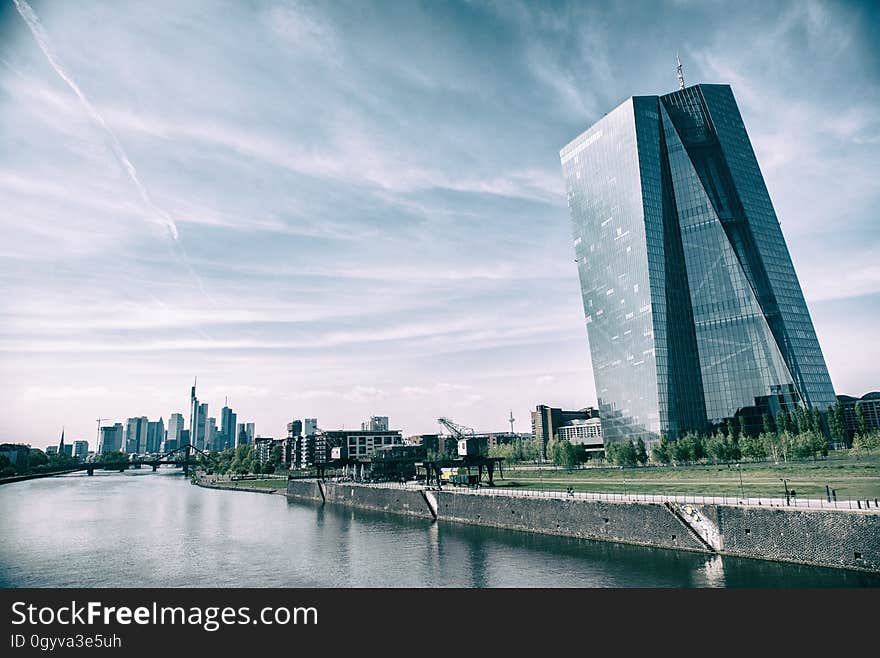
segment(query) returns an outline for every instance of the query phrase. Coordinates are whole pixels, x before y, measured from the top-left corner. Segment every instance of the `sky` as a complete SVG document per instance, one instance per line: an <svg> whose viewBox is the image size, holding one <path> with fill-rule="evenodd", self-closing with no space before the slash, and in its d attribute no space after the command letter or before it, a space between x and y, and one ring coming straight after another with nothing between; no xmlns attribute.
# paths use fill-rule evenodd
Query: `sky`
<svg viewBox="0 0 880 658"><path fill-rule="evenodd" d="M512 411L517 431L530 431L529 413L538 403L575 409L597 402L558 150L630 95L661 94L677 89L675 54L681 55L686 83L728 83L734 91L789 246L837 392L855 395L880 388L880 109L880 52L875 43L880 6L869 2L422 2L154 2L0 0L0 440L45 445L76 439L96 440L96 420L187 413L190 386L197 375L199 396L218 420L224 399L263 436L283 437L290 419L315 416L322 428L356 427L374 413L408 434L438 431L439 415L482 431L505 431Z"/></svg>

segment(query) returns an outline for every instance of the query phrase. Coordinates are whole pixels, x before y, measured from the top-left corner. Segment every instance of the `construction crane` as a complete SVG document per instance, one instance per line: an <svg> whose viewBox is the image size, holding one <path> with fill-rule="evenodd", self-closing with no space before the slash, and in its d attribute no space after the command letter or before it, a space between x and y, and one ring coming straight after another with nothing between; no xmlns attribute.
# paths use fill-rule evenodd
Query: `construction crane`
<svg viewBox="0 0 880 658"><path fill-rule="evenodd" d="M440 417L437 422L446 428L452 436L453 436L457 439L462 439L474 437L475 433L474 429L455 423L449 419L444 417Z"/></svg>
<svg viewBox="0 0 880 658"><path fill-rule="evenodd" d="M97 442L95 448L95 452L97 455L100 448L100 430L101 422L109 420L113 420L109 418L100 418L96 419L97 425L97 435L96 440Z"/></svg>

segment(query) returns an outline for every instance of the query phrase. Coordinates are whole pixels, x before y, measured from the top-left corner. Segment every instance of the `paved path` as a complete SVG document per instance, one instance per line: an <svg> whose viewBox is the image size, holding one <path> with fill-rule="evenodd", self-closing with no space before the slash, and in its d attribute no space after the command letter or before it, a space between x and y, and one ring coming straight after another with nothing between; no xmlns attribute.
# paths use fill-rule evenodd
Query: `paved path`
<svg viewBox="0 0 880 658"><path fill-rule="evenodd" d="M787 502L785 498L721 496L646 494L589 493L581 492L522 490L499 487L485 487L475 488L447 485L442 491L465 495L499 496L580 500L599 500L613 502L632 502L655 503L672 502L681 503L727 505L750 507L785 507L799 509L819 509L860 511L864 513L880 513L880 507L875 499L857 501L851 500L828 501L824 499L793 497ZM408 482L404 483L358 483L364 486L395 488L425 489L422 483Z"/></svg>

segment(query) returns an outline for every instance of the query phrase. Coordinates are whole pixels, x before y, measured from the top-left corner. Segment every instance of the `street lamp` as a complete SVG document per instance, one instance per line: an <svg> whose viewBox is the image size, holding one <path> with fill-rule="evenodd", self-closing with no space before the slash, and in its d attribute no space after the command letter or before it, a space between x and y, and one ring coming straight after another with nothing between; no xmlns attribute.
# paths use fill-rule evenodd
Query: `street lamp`
<svg viewBox="0 0 880 658"><path fill-rule="evenodd" d="M742 482L741 463L737 463L737 467L739 475L740 484L741 490L741 498L743 499L745 498L744 493L743 480Z"/></svg>
<svg viewBox="0 0 880 658"><path fill-rule="evenodd" d="M786 504L789 505L790 503L790 496L789 491L787 485L787 480L784 478L779 478L784 484L785 490Z"/></svg>

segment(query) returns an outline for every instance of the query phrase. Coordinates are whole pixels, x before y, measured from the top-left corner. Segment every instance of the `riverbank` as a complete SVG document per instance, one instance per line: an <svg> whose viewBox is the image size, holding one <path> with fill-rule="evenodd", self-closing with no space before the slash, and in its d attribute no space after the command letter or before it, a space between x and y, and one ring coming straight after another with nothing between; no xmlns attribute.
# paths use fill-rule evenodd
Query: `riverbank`
<svg viewBox="0 0 880 658"><path fill-rule="evenodd" d="M287 478L279 478L256 480L240 480L212 479L210 476L194 477L192 483L205 488L252 492L270 494L287 495Z"/></svg>
<svg viewBox="0 0 880 658"><path fill-rule="evenodd" d="M41 478L50 477L72 473L82 469L77 468L67 469L45 473L37 473L12 476L4 478L0 478L0 485L7 484Z"/></svg>
<svg viewBox="0 0 880 658"><path fill-rule="evenodd" d="M598 496L591 498L569 496L561 492L546 495L524 496L493 490L434 489L292 479L288 482L287 496L295 500L335 504L458 523L621 543L880 573L880 512L863 510L791 508L783 506L756 506L671 500L647 501Z"/></svg>

